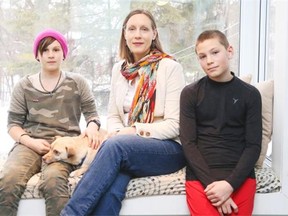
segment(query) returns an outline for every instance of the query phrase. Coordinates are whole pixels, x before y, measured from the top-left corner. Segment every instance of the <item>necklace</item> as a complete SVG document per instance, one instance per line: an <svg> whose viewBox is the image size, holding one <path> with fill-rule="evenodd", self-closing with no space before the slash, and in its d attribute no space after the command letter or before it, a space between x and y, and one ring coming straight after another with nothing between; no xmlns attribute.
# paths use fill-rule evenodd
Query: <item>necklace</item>
<svg viewBox="0 0 288 216"><path fill-rule="evenodd" d="M46 90L43 85L42 82L41 77L41 73L39 73L39 81L41 86L44 91L50 94L51 97L52 95L58 86L62 75L62 71L61 71L57 82L53 90L51 91Z"/></svg>

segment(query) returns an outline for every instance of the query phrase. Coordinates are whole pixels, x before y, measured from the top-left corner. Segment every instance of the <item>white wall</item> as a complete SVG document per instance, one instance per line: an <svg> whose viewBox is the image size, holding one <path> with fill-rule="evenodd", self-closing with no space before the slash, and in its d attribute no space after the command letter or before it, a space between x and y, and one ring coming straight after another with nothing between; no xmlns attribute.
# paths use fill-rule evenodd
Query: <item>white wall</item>
<svg viewBox="0 0 288 216"><path fill-rule="evenodd" d="M274 91L273 134L272 159L272 167L273 169L279 177L282 185L281 192L268 197L262 196L261 197L258 204L266 208L267 205L273 214L288 214L288 129L288 57L288 1L284 0L273 0L273 2L276 6L275 25L274 46L275 44L274 57L275 61L274 68L272 68L274 75ZM265 47L266 41L268 37L262 35L266 33L267 22L263 24L265 17L262 13L266 13L267 6L269 6L269 0L242 0L241 5L241 22L240 45L240 66L239 70L241 75L251 73L253 74L253 83L264 80L265 66ZM256 206L257 204L257 195L256 197Z"/></svg>
<svg viewBox="0 0 288 216"><path fill-rule="evenodd" d="M274 120L273 127L274 125L273 138L273 146L272 165L274 169L280 177L282 184L282 192L286 197L288 206L288 111L287 113L288 104L288 55L287 51L288 47L288 1L278 0L276 10L276 22L280 23L279 25L275 25L276 30L275 39L275 60L276 62L274 70L275 89L274 90L275 94L274 101Z"/></svg>

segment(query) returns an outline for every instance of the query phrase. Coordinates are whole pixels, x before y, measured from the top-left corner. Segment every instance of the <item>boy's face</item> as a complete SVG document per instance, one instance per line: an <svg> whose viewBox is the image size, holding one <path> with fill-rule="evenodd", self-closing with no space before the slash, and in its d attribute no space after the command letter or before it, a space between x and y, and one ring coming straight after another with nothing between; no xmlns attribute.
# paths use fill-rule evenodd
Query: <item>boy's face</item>
<svg viewBox="0 0 288 216"><path fill-rule="evenodd" d="M209 39L202 42L197 45L196 49L198 57L198 59L202 68L205 72L211 79L219 82L223 82L231 80L231 76L229 64L229 60L232 58L233 54L233 50L232 46L230 46L226 49L219 41L217 38L212 38L214 39Z"/></svg>
<svg viewBox="0 0 288 216"><path fill-rule="evenodd" d="M56 40L44 49L42 55L39 50L37 59L38 58L41 64L43 70L52 71L58 71L62 63L64 58L63 55L63 51L60 43Z"/></svg>

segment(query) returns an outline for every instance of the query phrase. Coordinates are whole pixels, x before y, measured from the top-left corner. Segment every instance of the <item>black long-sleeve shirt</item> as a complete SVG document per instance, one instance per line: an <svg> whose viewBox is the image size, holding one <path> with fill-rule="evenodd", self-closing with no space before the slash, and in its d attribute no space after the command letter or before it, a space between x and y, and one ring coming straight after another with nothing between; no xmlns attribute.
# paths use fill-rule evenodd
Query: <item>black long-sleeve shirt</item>
<svg viewBox="0 0 288 216"><path fill-rule="evenodd" d="M236 190L244 181L248 177L255 178L254 166L259 156L261 150L262 130L261 103L261 96L258 90L253 86L244 82L238 78L234 76L229 82L216 82L210 79L206 76L194 83L186 86L181 93L180 106L180 138L188 164L186 174L186 180L199 180L205 187L212 182L220 180L226 180Z"/></svg>

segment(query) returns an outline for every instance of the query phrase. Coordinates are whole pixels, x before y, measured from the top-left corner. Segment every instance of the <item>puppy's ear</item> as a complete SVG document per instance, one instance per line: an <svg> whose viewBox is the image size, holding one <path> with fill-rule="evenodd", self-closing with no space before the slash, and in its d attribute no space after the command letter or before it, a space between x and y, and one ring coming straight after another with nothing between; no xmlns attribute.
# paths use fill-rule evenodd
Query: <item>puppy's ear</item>
<svg viewBox="0 0 288 216"><path fill-rule="evenodd" d="M70 148L66 146L65 149L66 147L67 157L68 158L70 158L74 156L75 154L75 150L72 148Z"/></svg>
<svg viewBox="0 0 288 216"><path fill-rule="evenodd" d="M58 135L54 137L52 141L53 142L57 139L61 137L61 136Z"/></svg>

